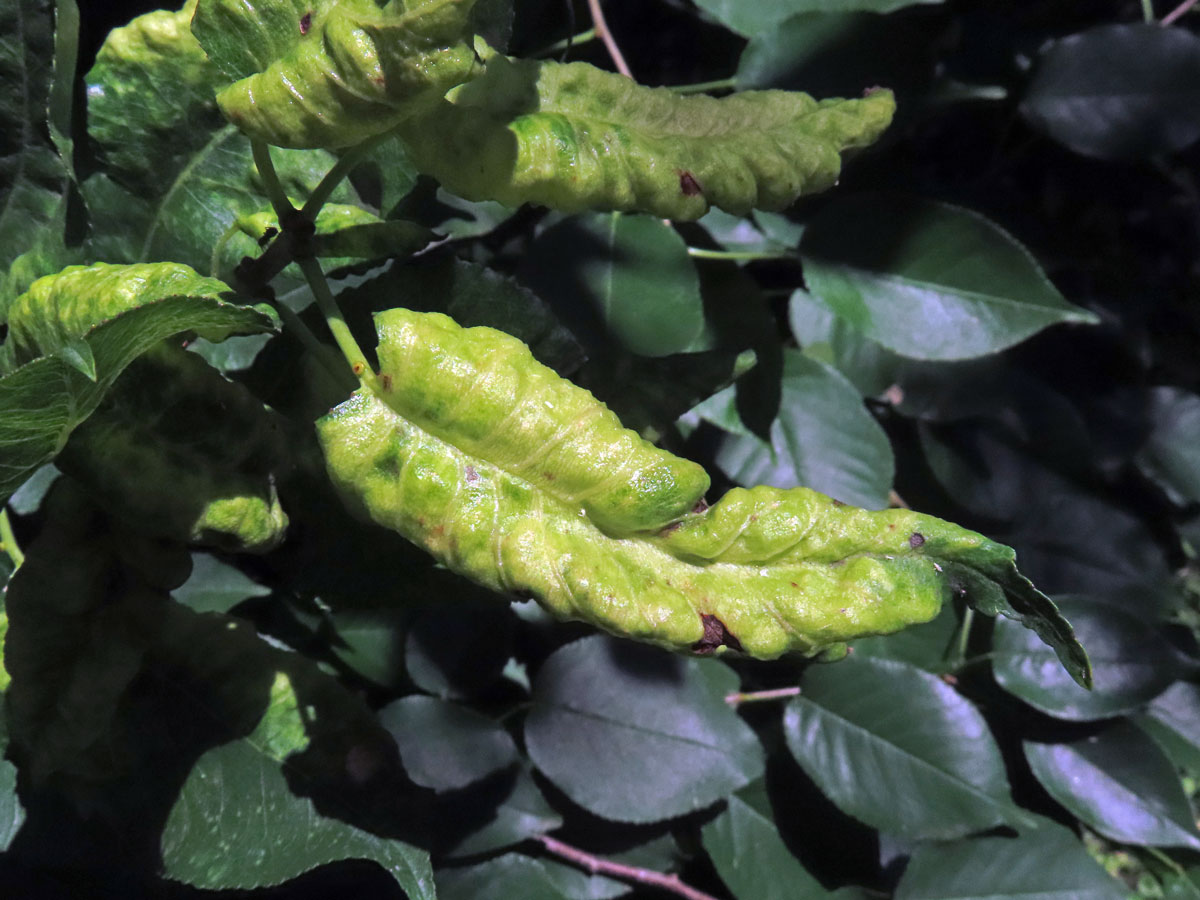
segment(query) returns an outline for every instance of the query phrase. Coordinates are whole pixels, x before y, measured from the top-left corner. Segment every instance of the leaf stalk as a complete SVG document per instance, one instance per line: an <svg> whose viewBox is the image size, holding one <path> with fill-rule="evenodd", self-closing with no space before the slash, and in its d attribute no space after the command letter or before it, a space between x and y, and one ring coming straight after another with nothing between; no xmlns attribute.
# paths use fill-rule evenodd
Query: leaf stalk
<svg viewBox="0 0 1200 900"><path fill-rule="evenodd" d="M0 508L0 550L8 555L14 565L14 570L19 569L24 562L25 556L18 543L12 530L7 508Z"/></svg>

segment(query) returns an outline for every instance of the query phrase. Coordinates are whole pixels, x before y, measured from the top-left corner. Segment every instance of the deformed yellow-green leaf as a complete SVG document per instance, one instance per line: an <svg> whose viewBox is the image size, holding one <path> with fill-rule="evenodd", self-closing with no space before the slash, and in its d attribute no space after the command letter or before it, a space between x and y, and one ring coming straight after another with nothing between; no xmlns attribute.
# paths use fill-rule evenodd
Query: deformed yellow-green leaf
<svg viewBox="0 0 1200 900"><path fill-rule="evenodd" d="M789 206L798 196L830 188L838 179L843 152L871 144L890 123L895 106L892 92L880 89L859 99L819 101L796 91L752 91L721 98L683 95L665 88L649 88L587 64L511 59L494 54L482 74L453 91L447 101L399 126L416 166L458 194L472 200L494 200L513 207L529 201L569 212L587 209L637 210L679 220L700 218L712 205L741 216L754 208L773 210Z"/></svg>
<svg viewBox="0 0 1200 900"><path fill-rule="evenodd" d="M468 40L467 17L475 0L392 0L384 5L373 0L320 0L281 3L268 0L201 0L192 29L211 58L241 77L218 94L218 102L230 121L251 137L286 148L333 148L349 147L388 130L470 76L477 62Z"/></svg>
<svg viewBox="0 0 1200 900"><path fill-rule="evenodd" d="M1088 680L1087 658L1052 603L1016 573L1013 550L950 523L907 510L868 511L849 507L806 488L733 490L710 509L697 504L708 484L703 469L650 445L621 424L603 404L536 362L522 343L490 328L460 328L446 316L397 309L378 314L380 392L363 388L317 424L332 479L357 508L430 551L448 567L498 591L532 596L553 613L667 647L707 652L735 649L765 660L789 653L836 653L842 643L859 636L888 633L931 619L949 597L962 593L986 612L1019 617L1050 641L1077 679Z"/></svg>

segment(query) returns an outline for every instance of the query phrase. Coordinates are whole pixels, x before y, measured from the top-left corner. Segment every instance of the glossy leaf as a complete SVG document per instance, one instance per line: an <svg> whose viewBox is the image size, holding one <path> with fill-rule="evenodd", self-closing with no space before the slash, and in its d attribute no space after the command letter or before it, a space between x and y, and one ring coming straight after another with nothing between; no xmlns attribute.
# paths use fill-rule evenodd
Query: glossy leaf
<svg viewBox="0 0 1200 900"><path fill-rule="evenodd" d="M867 194L842 198L827 206L807 228L799 246L805 263L805 280L813 296L863 334L902 354L921 359L961 359L997 352L1051 325L1064 322L1096 323L1094 315L1065 301L1026 249L1003 230L978 214L949 205L899 196Z"/></svg>
<svg viewBox="0 0 1200 900"><path fill-rule="evenodd" d="M1059 825L1043 820L1037 829L1024 832L1016 838L986 837L946 844L925 845L914 853L897 888L895 900L1019 900L1033 896L1043 900L1126 900L1129 892L1124 884L1112 877L1091 857L1073 834Z"/></svg>
<svg viewBox="0 0 1200 900"><path fill-rule="evenodd" d="M197 612L227 612L245 600L270 594L269 588L250 579L238 569L219 560L209 554L196 553L192 555L192 571L187 581L172 592L172 598Z"/></svg>
<svg viewBox="0 0 1200 900"><path fill-rule="evenodd" d="M1036 708L1060 718L1083 721L1106 718L1128 712L1153 699L1182 674L1179 659L1154 626L1137 613L1078 597L1061 597L1058 602L1063 613L1074 623L1080 641L1088 648L1094 671L1094 690L1084 691L1061 672L1050 653L1023 631L1006 622L998 622L994 639L993 666L996 679L1002 687Z"/></svg>
<svg viewBox="0 0 1200 900"><path fill-rule="evenodd" d="M220 92L217 100L228 118L251 137L284 147L343 148L385 132L472 75L476 57L469 43L468 15L475 0L411 0L382 7L371 0L301 0L241 2L237 0L201 0L193 25L195 34L212 59L236 82Z"/></svg>
<svg viewBox="0 0 1200 900"><path fill-rule="evenodd" d="M599 816L623 822L651 822L692 812L719 800L758 777L763 769L762 751L754 734L724 699L739 686L735 674L719 662L679 659L648 648L614 642L597 635L560 648L540 669L534 684L533 706L525 722L525 743L533 763L575 802Z"/></svg>
<svg viewBox="0 0 1200 900"><path fill-rule="evenodd" d="M726 810L703 827L702 836L704 847L725 884L735 897L759 900L816 900L830 895L791 853L781 839L774 823L735 795L728 799Z"/></svg>
<svg viewBox="0 0 1200 900"><path fill-rule="evenodd" d="M1177 682L1159 695L1135 721L1158 741L1179 767L1200 771L1200 686L1191 683Z"/></svg>
<svg viewBox="0 0 1200 900"><path fill-rule="evenodd" d="M838 12L867 11L886 13L911 5L939 3L943 0L760 0L754 3L746 3L739 0L697 0L697 5L732 30L748 37L774 29L790 16L810 12Z"/></svg>
<svg viewBox="0 0 1200 900"><path fill-rule="evenodd" d="M225 285L187 273L184 267L162 264L157 266L76 268L38 283L36 305L29 301L29 316L21 315L26 324L14 325L0 353L9 362L54 348L65 339L81 337L88 342L96 363L97 379L93 382L56 356L39 356L0 377L0 440L0 496L6 497L39 467L52 460L62 448L72 431L95 410L123 370L135 359L168 336L190 330L216 341L233 333L260 333L275 329L274 316L254 307L237 306L220 299ZM47 314L61 308L61 316Z"/></svg>
<svg viewBox="0 0 1200 900"><path fill-rule="evenodd" d="M517 750L512 738L499 724L469 709L430 697L414 695L393 702L379 711L380 721L396 739L407 774L416 783L440 792L461 789L517 762Z"/></svg>
<svg viewBox="0 0 1200 900"><path fill-rule="evenodd" d="M547 802L531 776L528 763L524 763L516 772L510 789L497 799L497 803L492 807L490 819L481 827L471 830L448 851L448 856L454 858L474 856L518 844L529 838L555 831L563 825L563 819Z"/></svg>
<svg viewBox="0 0 1200 900"><path fill-rule="evenodd" d="M1099 733L1078 741L1062 744L1024 743L1025 755L1034 773L1045 789L1074 815L1104 836L1124 844L1185 847L1200 850L1200 837L1191 808L1171 761L1164 755L1151 738L1129 723L1118 723Z"/></svg>
<svg viewBox="0 0 1200 900"><path fill-rule="evenodd" d="M602 347L612 341L632 354L659 356L708 349L709 342L698 275L682 238L660 219L616 213L595 213L574 217L547 230L532 245L523 265L524 280L535 292L557 309L568 326L588 344Z"/></svg>
<svg viewBox="0 0 1200 900"><path fill-rule="evenodd" d="M781 210L802 194L826 189L838 179L842 152L872 143L890 122L895 103L889 91L879 91L857 100L817 101L805 94L773 92L745 93L721 99L642 87L622 76L581 63L563 64L492 56L482 74L452 94L452 99L401 127L418 168L464 198L496 200L510 206L532 202L569 212L596 209L640 211L679 220L700 218L712 205L740 215L755 207Z"/></svg>
<svg viewBox="0 0 1200 900"><path fill-rule="evenodd" d="M1020 107L1024 117L1037 129L1079 153L1104 159L1145 159L1155 154L1176 152L1200 139L1200 38L1184 28L1161 28L1157 23L1104 25L1051 42L1041 55Z"/></svg>
<svg viewBox="0 0 1200 900"><path fill-rule="evenodd" d="M388 870L413 900L434 900L435 891L427 853L409 845L377 836L316 812L311 800L292 794L277 761L306 745L302 707L286 678L276 683L272 701L256 729L249 737L206 752L193 767L166 824L163 837L163 860L166 877L204 889L250 888L281 883L326 862L358 857L373 859Z"/></svg>
<svg viewBox="0 0 1200 900"><path fill-rule="evenodd" d="M1137 456L1138 467L1162 486L1173 501L1182 505L1200 501L1200 395L1170 387L1159 387L1152 390L1150 413L1153 431Z"/></svg>
<svg viewBox="0 0 1200 900"><path fill-rule="evenodd" d="M803 354L785 350L782 390L778 415L770 426L770 445L746 429L735 407L736 391L729 389L707 400L695 412L733 433L723 439L716 457L718 467L742 485L767 484L784 489L800 485L823 492L845 503L878 509L887 505L895 465L887 435L863 405L861 395L847 380L829 367Z"/></svg>
<svg viewBox="0 0 1200 900"><path fill-rule="evenodd" d="M946 839L1000 825L1028 825L1032 818L1012 803L1002 756L977 708L936 677L897 661L851 658L836 667L816 667L805 672L802 695L789 703L785 719L785 732L791 753L826 795L845 812L883 831L910 837Z"/></svg>
<svg viewBox="0 0 1200 900"><path fill-rule="evenodd" d="M728 646L765 659L790 651L813 653L852 637L888 632L932 618L951 592L963 590L988 613L1018 616L1054 644L1075 676L1087 682L1087 659L1051 603L1016 572L1009 549L945 522L902 509L867 513L803 488L735 490L706 511L692 511L709 480L701 467L660 450L628 431L594 398L534 361L523 343L488 328L462 329L446 316L395 309L379 315L379 393L365 387L317 424L329 472L343 493L375 519L429 550L451 568L495 590L531 594L559 617L583 619L620 634L676 648L709 651Z"/></svg>

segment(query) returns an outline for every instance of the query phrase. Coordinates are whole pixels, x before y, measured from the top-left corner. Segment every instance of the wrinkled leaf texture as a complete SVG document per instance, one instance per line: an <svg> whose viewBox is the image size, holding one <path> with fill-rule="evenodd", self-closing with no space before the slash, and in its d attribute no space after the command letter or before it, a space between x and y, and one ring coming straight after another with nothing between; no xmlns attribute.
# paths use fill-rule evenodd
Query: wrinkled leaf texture
<svg viewBox="0 0 1200 900"><path fill-rule="evenodd" d="M533 596L554 613L675 649L714 651L732 647L761 658L826 651L855 636L890 632L932 618L951 595L964 592L983 612L1019 617L1055 647L1074 678L1089 680L1086 657L1052 603L1016 572L1011 549L931 516L898 509L872 512L844 506L809 489L734 489L710 509L695 508L710 484L703 468L644 442L592 396L536 362L522 342L489 328L463 329L447 316L394 309L378 315L380 373L375 389L364 388L317 424L331 477L353 504L430 551L452 569L496 590Z"/></svg>
<svg viewBox="0 0 1200 900"><path fill-rule="evenodd" d="M895 103L890 91L878 90L860 99L818 101L805 94L779 91L747 92L721 99L641 86L629 79L585 64L513 59L497 55L490 57L482 74L456 90L437 107L400 125L416 166L461 196L474 200L494 200L513 207L529 201L571 213L587 209L637 210L680 221L700 218L712 205L741 215L753 208L782 209L801 195L827 189L838 179L842 153L871 144L890 123Z"/></svg>

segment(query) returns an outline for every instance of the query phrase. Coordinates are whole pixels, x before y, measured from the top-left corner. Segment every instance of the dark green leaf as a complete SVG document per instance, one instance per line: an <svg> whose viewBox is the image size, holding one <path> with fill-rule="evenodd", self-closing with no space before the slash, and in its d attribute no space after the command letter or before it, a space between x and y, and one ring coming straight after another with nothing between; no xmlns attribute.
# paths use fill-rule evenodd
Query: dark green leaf
<svg viewBox="0 0 1200 900"><path fill-rule="evenodd" d="M1163 487L1174 502L1181 504L1200 502L1200 395L1170 387L1158 387L1151 392L1150 418L1153 429L1146 443L1138 453L1137 461L1139 468Z"/></svg>
<svg viewBox="0 0 1200 900"><path fill-rule="evenodd" d="M800 13L813 12L840 12L867 11L887 13L910 5L939 3L943 0L758 0L752 4L741 0L697 0L697 5L709 13L732 30L747 36L752 36L773 30L789 17Z"/></svg>
<svg viewBox="0 0 1200 900"><path fill-rule="evenodd" d="M26 814L17 794L17 768L4 757L8 742L8 733L7 722L0 716L0 852L6 851L20 827ZM0 582L0 691L8 687L8 676L3 665L3 643L8 624L4 601L2 582Z"/></svg>
<svg viewBox="0 0 1200 900"><path fill-rule="evenodd" d="M1183 149L1200 138L1200 38L1183 28L1162 28L1156 23L1103 25L1051 43L1043 52L1022 103L1021 112L1034 127L1079 153L1104 159L1139 159Z"/></svg>
<svg viewBox="0 0 1200 900"><path fill-rule="evenodd" d="M6 498L39 467L52 460L65 443L71 432L95 410L122 371L142 353L172 334L192 330L216 339L231 333L259 333L273 330L275 321L259 309L232 305L211 294L194 296L154 295L151 289L138 298L141 305L121 313L86 332L85 338L96 362L97 380L92 382L62 360L51 356L34 359L0 378L0 447L0 497Z"/></svg>
<svg viewBox="0 0 1200 900"><path fill-rule="evenodd" d="M96 364L89 344L81 338L64 344L56 351L56 355L70 366L93 382L97 380Z"/></svg>
<svg viewBox="0 0 1200 900"><path fill-rule="evenodd" d="M710 345L696 270L679 235L661 220L647 216L593 213L574 217L544 232L535 243L523 265L524 278L533 290L554 306L573 330L592 346L612 339L630 352L653 357L704 349Z"/></svg>
<svg viewBox="0 0 1200 900"><path fill-rule="evenodd" d="M405 664L409 677L423 690L444 698L460 698L475 694L498 679L511 652L514 633L514 620L509 610L488 597L485 602L469 602L461 599L451 607L422 609L414 615L405 637Z"/></svg>
<svg viewBox="0 0 1200 900"><path fill-rule="evenodd" d="M861 395L845 378L832 369L800 353L785 350L782 392L779 413L770 428L771 444L750 433L737 415L734 389L722 391L696 409L698 415L734 433L724 439L717 455L717 465L734 480L745 485L768 484L778 487L807 486L850 504L879 509L887 505L894 464L888 437L863 406Z"/></svg>
<svg viewBox="0 0 1200 900"><path fill-rule="evenodd" d="M292 794L276 759L303 748L305 728L301 704L284 677L285 691L273 691L272 703L252 736L208 751L197 762L182 789L163 832L163 860L166 877L209 890L275 885L330 861L363 857L375 860L392 874L413 900L433 900L435 892L427 854L407 844L374 835L318 813L311 800Z"/></svg>
<svg viewBox="0 0 1200 900"><path fill-rule="evenodd" d="M1153 699L1182 674L1177 652L1165 642L1160 632L1143 617L1115 606L1066 595L1058 600L1059 609L1073 624L1080 642L1086 647L1094 669L1094 690L1088 691L1073 682L1057 662L1051 650L1028 631L1008 621L997 621L993 647L993 668L996 679L1002 687L1038 709L1064 719L1082 721L1106 718L1128 712Z"/></svg>
<svg viewBox="0 0 1200 900"><path fill-rule="evenodd" d="M806 229L799 248L805 263L805 279L813 296L868 337L904 355L924 359L961 359L1000 351L1053 324L1065 322L1095 323L1096 316L1065 301L1023 245L983 216L958 207L899 195L867 194L840 198L824 209Z"/></svg>
<svg viewBox="0 0 1200 900"><path fill-rule="evenodd" d="M788 317L792 333L807 356L832 366L845 376L864 397L878 397L894 384L910 362L867 337L803 289L797 289L790 295Z"/></svg>
<svg viewBox="0 0 1200 900"><path fill-rule="evenodd" d="M454 845L448 853L450 857L474 856L517 844L531 837L548 833L562 827L562 817L549 805L529 773L527 763L517 769L511 788L500 798L492 810L490 819L481 827L471 831Z"/></svg>
<svg viewBox="0 0 1200 900"><path fill-rule="evenodd" d="M675 657L653 649L593 636L566 646L551 656L539 671L534 685L534 704L525 725L526 748L537 767L578 804L596 814L622 822L650 822L687 813L713 803L756 778L763 771L762 751L753 733L724 701L727 694L737 689L737 676L722 663Z"/></svg>
<svg viewBox="0 0 1200 900"><path fill-rule="evenodd" d="M809 91L818 96L858 96L875 86L884 85L897 93L899 119L907 117L932 79L935 61L929 34L894 17L871 12L830 10L821 12L800 13L754 35L743 52L737 68L736 81L739 89L781 89ZM754 8L756 4L745 4L745 9Z"/></svg>
<svg viewBox="0 0 1200 900"><path fill-rule="evenodd" d="M784 722L788 746L807 773L839 808L874 827L903 836L945 839L1003 824L1029 825L1031 817L1012 803L1003 760L978 710L937 677L897 661L851 658L835 665L814 667L805 672L802 695L789 704Z"/></svg>
<svg viewBox="0 0 1200 900"><path fill-rule="evenodd" d="M215 343L199 338L189 343L187 349L198 354L224 375L243 371L249 368L270 339L272 335L252 335L240 337L231 337L219 343Z"/></svg>
<svg viewBox="0 0 1200 900"><path fill-rule="evenodd" d="M238 569L220 561L210 554L196 553L192 555L192 571L187 581L172 592L173 598L196 612L227 612L246 599L270 595L271 589L250 579Z"/></svg>
<svg viewBox="0 0 1200 900"><path fill-rule="evenodd" d="M0 269L7 269L14 259L35 243L32 239L42 230L60 228L59 203L65 189L67 170L52 146L42 135L39 125L45 121L50 78L50 67L54 54L52 18L53 3L48 0L6 0L0 7L0 70L5 73L4 87L0 94Z"/></svg>
<svg viewBox="0 0 1200 900"><path fill-rule="evenodd" d="M534 859L519 854L511 853L471 867L442 870L437 873L438 893L439 900L581 900L607 900L625 893L630 889L626 885L600 876L592 876L552 861Z"/></svg>
<svg viewBox="0 0 1200 900"><path fill-rule="evenodd" d="M992 837L921 847L912 857L896 891L896 900L1081 900L1126 900L1129 892L1125 885L1110 876L1092 859L1074 834L1056 824L1043 820L1037 829L1024 832L1016 838Z"/></svg>
<svg viewBox="0 0 1200 900"><path fill-rule="evenodd" d="M542 299L514 281L486 268L461 260L443 257L430 262L393 263L389 268L341 294L338 301L350 308L363 307L378 311L395 305L396 297L403 297L405 306L414 310L444 312L465 327L486 326L509 333L525 342L539 361L563 374L573 371L582 362L583 352L573 335L560 324Z"/></svg>
<svg viewBox="0 0 1200 900"><path fill-rule="evenodd" d="M496 722L472 710L431 697L413 695L393 702L379 711L380 721L396 740L406 770L413 782L440 792L461 789L515 763L518 757L516 747L508 732Z"/></svg>
<svg viewBox="0 0 1200 900"><path fill-rule="evenodd" d="M1152 735L1179 766L1200 773L1200 685L1178 681L1159 695L1135 721Z"/></svg>
<svg viewBox="0 0 1200 900"><path fill-rule="evenodd" d="M1097 735L1067 744L1024 743L1025 755L1034 773L1045 789L1074 815L1104 836L1125 844L1183 847L1200 850L1200 837L1191 808L1172 764L1151 738L1127 722L1118 722Z"/></svg>
<svg viewBox="0 0 1200 900"><path fill-rule="evenodd" d="M725 884L739 900L814 900L827 897L828 893L804 868L784 844L774 823L735 795L729 798L726 811L703 827L702 834L704 847Z"/></svg>

